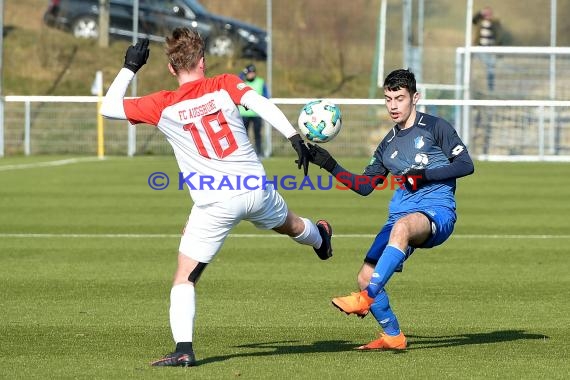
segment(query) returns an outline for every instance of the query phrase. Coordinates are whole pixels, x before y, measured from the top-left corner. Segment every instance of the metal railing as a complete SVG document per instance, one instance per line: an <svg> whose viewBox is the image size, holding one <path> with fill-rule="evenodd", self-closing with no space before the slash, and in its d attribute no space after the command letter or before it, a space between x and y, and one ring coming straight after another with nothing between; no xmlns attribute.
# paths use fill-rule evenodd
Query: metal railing
<svg viewBox="0 0 570 380"><path fill-rule="evenodd" d="M570 153L570 101L538 100L482 100L422 99L418 104L419 110L442 117L451 122L469 148L472 155L481 159L542 160L568 160ZM4 103L4 122L0 129L1 156L43 154L97 154L97 96L7 96L2 99ZM329 99L341 107L343 115L343 130L333 142L327 143L327 149L334 153L349 156L369 156L393 124L388 118L383 99ZM129 155L129 146L135 146L133 154L170 154L172 150L157 128L142 126L136 127L136 134L129 134L126 121L104 120L105 151L107 155ZM273 155L292 155L289 142L266 125L265 151ZM280 107L294 126L301 108L310 98L275 98L271 100ZM466 109L469 113L466 118L462 116Z"/></svg>

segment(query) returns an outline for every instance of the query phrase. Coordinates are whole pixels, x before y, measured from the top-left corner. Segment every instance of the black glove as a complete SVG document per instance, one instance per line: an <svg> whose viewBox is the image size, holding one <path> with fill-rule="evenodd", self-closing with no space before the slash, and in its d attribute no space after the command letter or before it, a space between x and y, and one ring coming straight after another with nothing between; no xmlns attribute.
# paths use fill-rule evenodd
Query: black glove
<svg viewBox="0 0 570 380"><path fill-rule="evenodd" d="M426 169L410 169L404 176L405 180L404 184L407 189L412 192L417 190L427 182L426 175L425 176Z"/></svg>
<svg viewBox="0 0 570 380"><path fill-rule="evenodd" d="M309 153L308 149L300 135L297 134L289 138L289 140L294 148L298 155L298 159L294 162L298 164L298 169L302 169L300 168L303 167L304 174L306 177L308 173L309 159Z"/></svg>
<svg viewBox="0 0 570 380"><path fill-rule="evenodd" d="M149 56L150 50L148 49L149 41L146 37L133 46L129 46L126 52L125 57L124 67L130 70L136 74L139 69L146 63Z"/></svg>
<svg viewBox="0 0 570 380"><path fill-rule="evenodd" d="M333 170L337 164L337 162L331 155L328 151L315 144L309 144L309 158L311 162L328 171L330 174Z"/></svg>

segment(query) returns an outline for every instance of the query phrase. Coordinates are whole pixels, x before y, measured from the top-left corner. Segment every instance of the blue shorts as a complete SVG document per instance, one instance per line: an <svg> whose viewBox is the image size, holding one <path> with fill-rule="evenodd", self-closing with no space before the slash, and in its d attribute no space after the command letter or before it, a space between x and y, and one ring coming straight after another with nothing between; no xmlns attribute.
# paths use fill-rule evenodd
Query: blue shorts
<svg viewBox="0 0 570 380"><path fill-rule="evenodd" d="M433 207L414 212L419 212L425 215L430 220L431 228L431 235L421 246L408 246L406 253L406 259L412 254L415 248L431 248L441 244L447 240L453 231L456 220L456 215L454 211L444 207ZM392 228L396 221L408 214L397 214L390 215L386 223L376 237L365 257L364 261L371 264L376 265L385 248L388 243Z"/></svg>

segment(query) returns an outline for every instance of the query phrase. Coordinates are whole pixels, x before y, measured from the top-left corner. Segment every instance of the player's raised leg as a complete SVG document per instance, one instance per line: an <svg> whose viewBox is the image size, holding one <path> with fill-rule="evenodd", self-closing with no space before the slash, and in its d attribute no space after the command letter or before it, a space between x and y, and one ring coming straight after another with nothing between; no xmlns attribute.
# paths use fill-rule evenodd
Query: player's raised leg
<svg viewBox="0 0 570 380"><path fill-rule="evenodd" d="M423 213L413 213L398 219L391 229L388 243L385 247L373 271L370 274L370 266L365 264L359 277L359 282L362 290L364 284L364 280L370 276L368 284L361 292L342 297L333 298L333 305L348 314L355 314L361 317L367 315L370 310L384 331L379 338L366 345L357 348L362 349L405 349L407 345L406 338L400 330L398 321L389 304L389 299L384 287L394 273L404 262L409 245L419 246L431 236L431 226L430 221Z"/></svg>
<svg viewBox="0 0 570 380"><path fill-rule="evenodd" d="M313 224L309 219L297 216L294 212L288 209L285 221L281 226L274 228L275 231L281 234L285 234L289 236L298 243L312 246L317 255L322 261L332 257L332 244L331 240L332 236L332 226L325 220L320 220Z"/></svg>
<svg viewBox="0 0 570 380"><path fill-rule="evenodd" d="M402 252L391 246L387 246L375 267L368 263L364 263L358 277L360 289L364 288L361 292L342 297L337 297L332 300L333 305L347 314L355 314L361 318L367 315L370 311L384 331L379 338L366 345L357 348L363 350L378 349L405 349L407 345L406 338L400 330L398 321L389 304L388 295L383 287L379 292L376 289L377 284L385 284L398 266L403 262L405 256ZM378 292L375 296L373 292Z"/></svg>
<svg viewBox="0 0 570 380"><path fill-rule="evenodd" d="M367 314L376 297L384 287L396 270L401 266L405 259L409 244L419 245L429 238L431 232L429 219L423 213L413 213L400 218L396 222L390 231L389 241L382 253L375 267L368 284L365 289L358 293L352 293L351 295L343 297L337 297L333 299L333 305L348 314L355 314L362 317Z"/></svg>
<svg viewBox="0 0 570 380"><path fill-rule="evenodd" d="M320 259L325 260L331 257L333 251L331 242L332 232L332 228L328 222L324 220L320 220L315 223L304 217L300 217L288 208L287 204L279 192L270 184L265 188L253 193L248 213L245 219L253 223L257 228L264 229L271 229L281 234L287 235L300 244L312 246L314 250Z"/></svg>

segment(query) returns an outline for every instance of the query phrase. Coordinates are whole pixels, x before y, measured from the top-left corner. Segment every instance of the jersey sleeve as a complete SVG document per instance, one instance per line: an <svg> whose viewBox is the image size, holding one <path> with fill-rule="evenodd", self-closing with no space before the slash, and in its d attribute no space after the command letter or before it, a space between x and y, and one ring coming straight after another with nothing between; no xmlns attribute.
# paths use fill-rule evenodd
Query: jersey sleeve
<svg viewBox="0 0 570 380"><path fill-rule="evenodd" d="M233 102L237 105L241 104L241 100L244 94L250 91L254 91L253 88L249 86L240 79L237 75L229 74L224 74L220 76L220 77L224 84L221 86L227 90Z"/></svg>
<svg viewBox="0 0 570 380"><path fill-rule="evenodd" d="M442 152L446 155L448 159L452 160L461 154L467 154L467 150L464 144L458 135L456 131L448 122L443 119L438 119L434 129L434 137L437 145L441 148Z"/></svg>
<svg viewBox="0 0 570 380"><path fill-rule="evenodd" d="M369 195L375 189L377 185L382 183L386 178L388 171L384 166L382 162L382 144L380 144L361 176L350 172L337 163L331 174L333 174L337 180L358 194L365 196Z"/></svg>
<svg viewBox="0 0 570 380"><path fill-rule="evenodd" d="M443 180L451 178L459 178L474 173L474 167L473 162L464 144L453 127L446 120L439 119L436 124L434 130L434 136L436 143L449 160L451 165L426 170L426 178L429 180Z"/></svg>
<svg viewBox="0 0 570 380"><path fill-rule="evenodd" d="M242 98L242 105L258 114L262 118L269 123L283 135L287 138L289 138L298 133L280 109L268 99L259 94L255 91L251 90L246 92Z"/></svg>
<svg viewBox="0 0 570 380"><path fill-rule="evenodd" d="M385 176L389 173L387 169L383 164L382 157L382 144L378 146L368 164L365 168L363 174L370 176Z"/></svg>
<svg viewBox="0 0 570 380"><path fill-rule="evenodd" d="M160 120L162 112L165 107L168 91L161 91L156 93L150 94L139 98L127 99L122 100L126 116L131 124L137 124L144 123L156 126Z"/></svg>
<svg viewBox="0 0 570 380"><path fill-rule="evenodd" d="M122 68L113 81L101 103L100 112L103 117L124 120L128 117L126 117L123 105L123 98L128 87L135 74L130 69Z"/></svg>

